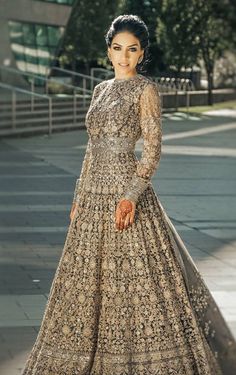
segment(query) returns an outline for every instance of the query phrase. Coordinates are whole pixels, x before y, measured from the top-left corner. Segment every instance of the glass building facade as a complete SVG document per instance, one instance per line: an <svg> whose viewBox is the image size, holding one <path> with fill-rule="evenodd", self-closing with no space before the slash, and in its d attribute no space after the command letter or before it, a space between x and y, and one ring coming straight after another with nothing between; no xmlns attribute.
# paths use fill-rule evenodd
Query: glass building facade
<svg viewBox="0 0 236 375"><path fill-rule="evenodd" d="M31 72L40 75L46 75L51 62L53 60L57 46L64 31L64 27L50 26L50 25L10 21L8 22L11 48L15 57L17 68L26 72Z"/></svg>
<svg viewBox="0 0 236 375"><path fill-rule="evenodd" d="M21 76L17 73L17 69L20 71L45 77L50 71L51 66L58 65L58 51L65 33L66 26L69 20L73 6L77 0L14 0L8 1L0 0L0 65L16 69L16 74L4 73L4 78L8 83L15 84L25 87L25 83ZM24 79L28 76L23 75ZM42 84L42 79L39 80Z"/></svg>

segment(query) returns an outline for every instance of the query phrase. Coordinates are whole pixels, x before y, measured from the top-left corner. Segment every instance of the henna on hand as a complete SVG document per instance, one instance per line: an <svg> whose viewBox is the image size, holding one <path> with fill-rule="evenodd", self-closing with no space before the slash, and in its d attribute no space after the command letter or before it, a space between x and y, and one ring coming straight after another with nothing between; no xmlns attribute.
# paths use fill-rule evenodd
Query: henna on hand
<svg viewBox="0 0 236 375"><path fill-rule="evenodd" d="M135 210L136 204L132 201L125 199L121 199L117 206L116 211L115 217L116 221L116 228L121 231L122 230L125 228L126 229L129 225L133 223L134 219Z"/></svg>
<svg viewBox="0 0 236 375"><path fill-rule="evenodd" d="M132 211L132 205L131 201L127 200L123 200L120 202L120 206L122 218L123 217L127 216L125 215Z"/></svg>

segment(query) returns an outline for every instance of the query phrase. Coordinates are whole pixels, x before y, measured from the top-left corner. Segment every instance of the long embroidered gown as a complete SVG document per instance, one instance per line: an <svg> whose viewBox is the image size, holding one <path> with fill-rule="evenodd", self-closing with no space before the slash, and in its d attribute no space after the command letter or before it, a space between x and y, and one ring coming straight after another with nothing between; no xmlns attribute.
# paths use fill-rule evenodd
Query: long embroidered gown
<svg viewBox="0 0 236 375"><path fill-rule="evenodd" d="M236 374L236 343L215 302L181 239L162 206L150 180L160 163L162 132L160 95L158 85L142 74L127 79L112 79L101 82L95 87L90 107L86 116L86 123L89 139L80 176L76 184L74 198L79 204L79 208L70 224L61 258L54 277L39 333L21 375L175 375L203 375ZM133 224L121 232L115 228L115 210L120 198L132 199L136 204L135 219ZM135 154L135 143L141 136L143 140L142 158L138 160Z"/></svg>

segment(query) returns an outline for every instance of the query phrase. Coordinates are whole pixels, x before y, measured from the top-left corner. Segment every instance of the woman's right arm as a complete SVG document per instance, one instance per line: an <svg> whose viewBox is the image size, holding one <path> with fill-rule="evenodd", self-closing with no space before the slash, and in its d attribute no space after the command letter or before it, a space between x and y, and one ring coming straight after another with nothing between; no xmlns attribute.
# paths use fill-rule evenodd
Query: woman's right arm
<svg viewBox="0 0 236 375"><path fill-rule="evenodd" d="M79 203L80 195L83 188L84 184L90 164L91 153L90 150L91 145L90 138L89 138L86 149L82 165L80 176L76 181L74 192L73 200L70 215L70 219L72 220L76 210L74 210L78 207ZM102 82L95 86L89 108L92 106L95 100L98 96L100 91L100 86Z"/></svg>

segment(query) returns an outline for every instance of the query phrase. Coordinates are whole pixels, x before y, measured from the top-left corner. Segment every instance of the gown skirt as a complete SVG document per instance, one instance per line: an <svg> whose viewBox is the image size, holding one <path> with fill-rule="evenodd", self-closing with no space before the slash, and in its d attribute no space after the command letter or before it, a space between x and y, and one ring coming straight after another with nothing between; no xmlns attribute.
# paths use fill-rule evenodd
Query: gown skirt
<svg viewBox="0 0 236 375"><path fill-rule="evenodd" d="M69 226L63 251L51 287L41 326L35 343L27 359L22 375L185 375L236 375L236 343L218 307L184 244L163 207L151 182L141 195L136 206L134 223L125 230L120 231L115 228L115 209L121 195L107 185L101 187L92 172L80 195L80 206Z"/></svg>

